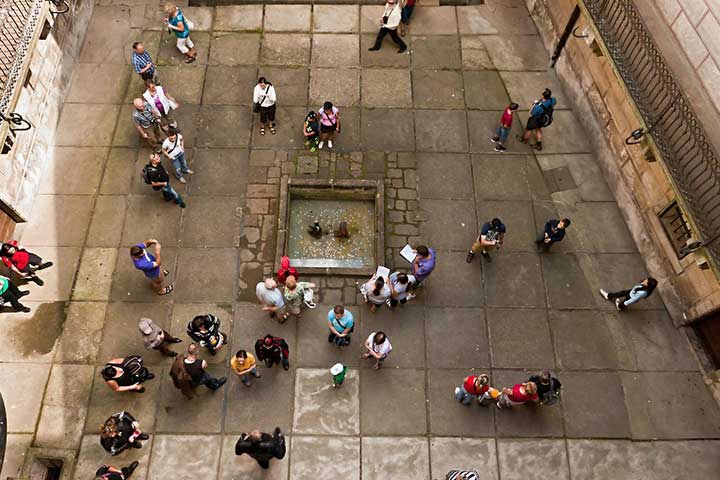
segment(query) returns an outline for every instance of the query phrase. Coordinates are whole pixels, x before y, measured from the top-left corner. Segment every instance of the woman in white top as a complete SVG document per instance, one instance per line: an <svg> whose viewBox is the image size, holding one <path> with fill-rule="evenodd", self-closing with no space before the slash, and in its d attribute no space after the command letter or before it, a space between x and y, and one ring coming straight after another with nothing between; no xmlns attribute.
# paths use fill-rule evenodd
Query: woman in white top
<svg viewBox="0 0 720 480"><path fill-rule="evenodd" d="M367 339L365 343L366 353L362 354L362 359L367 359L371 357L376 360L374 367L374 369L379 369L384 361L392 350L392 345L384 332L379 331L377 332L372 332Z"/></svg>
<svg viewBox="0 0 720 480"><path fill-rule="evenodd" d="M376 277L374 274L371 279L363 285L363 289L367 303L369 303L371 312L375 312L378 306L383 305L391 296L393 291L392 289L392 285L389 280L383 277Z"/></svg>
<svg viewBox="0 0 720 480"><path fill-rule="evenodd" d="M160 124L162 129L167 133L169 127L177 128L177 123L172 116L171 112L179 107L178 102L171 96L165 92L163 87L155 84L152 80L146 81L147 90L144 92L143 97L148 104L156 111L160 114Z"/></svg>
<svg viewBox="0 0 720 480"><path fill-rule="evenodd" d="M260 114L260 134L265 136L265 125L270 122L269 128L272 134L276 134L275 112L276 110L276 93L274 88L271 83L266 81L265 77L260 77L257 84L254 88L253 95L253 111Z"/></svg>
<svg viewBox="0 0 720 480"><path fill-rule="evenodd" d="M403 304L415 297L412 291L416 280L414 276L400 272L396 272L390 275L389 279L393 292L391 297L386 303L392 308L398 305L398 303Z"/></svg>
<svg viewBox="0 0 720 480"><path fill-rule="evenodd" d="M407 50L407 46L402 39L398 36L397 31L399 25L401 21L401 6L398 0L387 0L383 14L379 21L381 27L378 33L373 47L367 49L370 51L376 51L380 49L383 39L388 33L399 48L397 53L402 53Z"/></svg>

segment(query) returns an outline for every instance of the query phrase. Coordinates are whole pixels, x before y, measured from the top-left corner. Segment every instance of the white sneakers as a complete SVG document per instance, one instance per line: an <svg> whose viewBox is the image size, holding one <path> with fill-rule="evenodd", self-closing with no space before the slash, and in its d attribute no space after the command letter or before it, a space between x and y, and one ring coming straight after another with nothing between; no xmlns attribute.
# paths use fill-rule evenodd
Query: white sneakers
<svg viewBox="0 0 720 480"><path fill-rule="evenodd" d="M609 300L608 292L606 290L602 289L599 290L599 291L601 295L604 299Z"/></svg>
<svg viewBox="0 0 720 480"><path fill-rule="evenodd" d="M322 149L324 145L324 141L320 141L318 145L318 149Z"/></svg>
<svg viewBox="0 0 720 480"><path fill-rule="evenodd" d="M333 144L332 140L328 140L328 148L331 149L333 148Z"/></svg>

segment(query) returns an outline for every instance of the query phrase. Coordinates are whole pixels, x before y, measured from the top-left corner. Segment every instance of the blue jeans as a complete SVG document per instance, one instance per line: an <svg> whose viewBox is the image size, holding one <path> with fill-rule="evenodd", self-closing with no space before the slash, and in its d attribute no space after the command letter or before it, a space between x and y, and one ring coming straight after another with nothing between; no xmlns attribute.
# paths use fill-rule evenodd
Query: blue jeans
<svg viewBox="0 0 720 480"><path fill-rule="evenodd" d="M169 200L173 200L176 204L180 204L184 203L182 197L173 189L169 183L161 188L165 198L169 201Z"/></svg>
<svg viewBox="0 0 720 480"><path fill-rule="evenodd" d="M463 386L461 385L455 395L457 401L461 402L466 405L470 405L469 404L478 397L475 395L471 394L465 390Z"/></svg>
<svg viewBox="0 0 720 480"><path fill-rule="evenodd" d="M496 131L496 135L499 139L498 143L504 144L506 142L509 135L510 129L506 128L502 126L498 126L497 130Z"/></svg>
<svg viewBox="0 0 720 480"><path fill-rule="evenodd" d="M176 156L172 159L172 163L175 170L175 174L178 179L182 178L182 173L187 173L188 169L188 166L186 161L184 151Z"/></svg>
<svg viewBox="0 0 720 480"><path fill-rule="evenodd" d="M240 375L242 383L249 386L251 383L251 375L257 378L261 377L260 376L258 372L256 367L253 367L249 372L244 374Z"/></svg>

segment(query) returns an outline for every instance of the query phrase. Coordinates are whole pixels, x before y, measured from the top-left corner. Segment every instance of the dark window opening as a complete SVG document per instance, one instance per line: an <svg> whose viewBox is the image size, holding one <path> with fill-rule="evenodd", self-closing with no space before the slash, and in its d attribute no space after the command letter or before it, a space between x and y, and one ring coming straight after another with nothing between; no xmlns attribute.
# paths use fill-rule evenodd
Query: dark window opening
<svg viewBox="0 0 720 480"><path fill-rule="evenodd" d="M716 369L720 369L720 312L715 312L697 321L692 324L693 329L699 338L705 351Z"/></svg>
<svg viewBox="0 0 720 480"><path fill-rule="evenodd" d="M8 131L2 146L2 151L1 149L0 154L5 155L9 154L12 150L15 144L15 136L13 132Z"/></svg>
<svg viewBox="0 0 720 480"><path fill-rule="evenodd" d="M41 40L46 40L52 28L51 24L47 18L45 18L41 32L39 38Z"/></svg>
<svg viewBox="0 0 720 480"><path fill-rule="evenodd" d="M30 473L30 478L42 480L60 480L63 468L63 460L55 458L43 458L39 457L34 459Z"/></svg>
<svg viewBox="0 0 720 480"><path fill-rule="evenodd" d="M690 251L686 248L686 242L693 237L685 217L677 202L678 201L674 201L659 213L658 218L679 259L685 257Z"/></svg>

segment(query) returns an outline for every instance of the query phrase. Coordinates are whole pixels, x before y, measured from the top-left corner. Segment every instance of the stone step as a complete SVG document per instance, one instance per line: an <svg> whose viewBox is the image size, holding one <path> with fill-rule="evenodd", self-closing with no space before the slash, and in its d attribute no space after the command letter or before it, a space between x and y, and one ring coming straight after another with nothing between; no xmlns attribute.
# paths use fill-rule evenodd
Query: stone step
<svg viewBox="0 0 720 480"><path fill-rule="evenodd" d="M352 5L356 4L365 5L377 5L385 3L380 0L284 0L267 0L263 1L251 0L189 0L189 6L216 6L239 5L262 4L311 4L334 5L342 4L347 5ZM422 0L421 4L424 6L457 6L480 5L485 4L485 0Z"/></svg>

